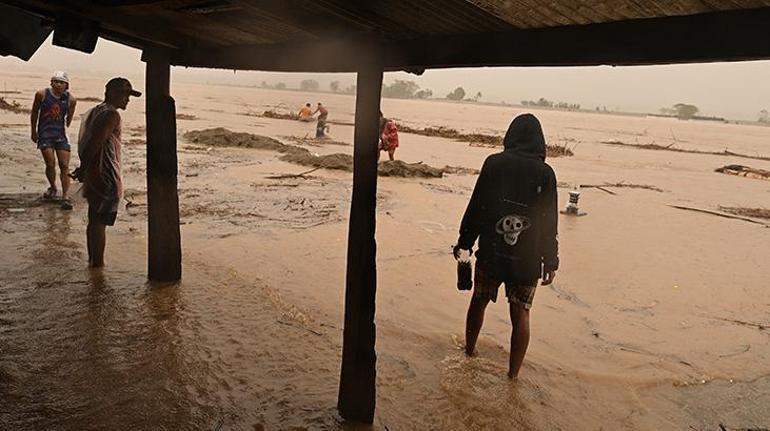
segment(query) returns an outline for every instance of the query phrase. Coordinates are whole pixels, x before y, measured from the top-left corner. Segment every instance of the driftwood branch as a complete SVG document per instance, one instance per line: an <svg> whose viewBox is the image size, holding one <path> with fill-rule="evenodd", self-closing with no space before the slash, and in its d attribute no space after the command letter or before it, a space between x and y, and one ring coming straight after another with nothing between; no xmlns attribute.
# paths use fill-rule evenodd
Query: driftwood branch
<svg viewBox="0 0 770 431"><path fill-rule="evenodd" d="M306 327L297 325L290 322L285 321L278 319L280 320L276 320L277 323L296 328L305 330L316 335L323 335L322 333Z"/></svg>
<svg viewBox="0 0 770 431"><path fill-rule="evenodd" d="M730 357L739 355L745 353L749 351L751 347L751 345L746 345L744 349L731 353L726 354L722 355L719 355L720 358Z"/></svg>
<svg viewBox="0 0 770 431"><path fill-rule="evenodd" d="M749 218L726 214L715 211L703 209L684 206L674 205L669 205L670 207L678 209L691 211L703 213L717 216L725 218L734 219L745 221L756 224L766 227L770 227L770 225Z"/></svg>
<svg viewBox="0 0 770 431"><path fill-rule="evenodd" d="M268 176L265 178L272 179L279 179L300 178L304 178L305 176L306 175L316 171L321 167L317 167L297 174L285 174L272 176Z"/></svg>
<svg viewBox="0 0 770 431"><path fill-rule="evenodd" d="M615 195L616 193L606 189L607 187L620 188L629 188L649 190L659 192L663 192L663 190L653 185L639 184L626 183L623 181L617 183L591 184L581 184L579 188L596 188L606 192L610 194Z"/></svg>
<svg viewBox="0 0 770 431"><path fill-rule="evenodd" d="M605 192L611 195L616 195L616 193L612 191L605 188L604 186L600 185L589 185L591 184L582 185L581 183L580 188L595 188Z"/></svg>
<svg viewBox="0 0 770 431"><path fill-rule="evenodd" d="M759 323L740 320L736 319L716 317L710 317L711 319L723 321L740 325L752 327L756 328L760 331L770 329L770 324L765 324Z"/></svg>

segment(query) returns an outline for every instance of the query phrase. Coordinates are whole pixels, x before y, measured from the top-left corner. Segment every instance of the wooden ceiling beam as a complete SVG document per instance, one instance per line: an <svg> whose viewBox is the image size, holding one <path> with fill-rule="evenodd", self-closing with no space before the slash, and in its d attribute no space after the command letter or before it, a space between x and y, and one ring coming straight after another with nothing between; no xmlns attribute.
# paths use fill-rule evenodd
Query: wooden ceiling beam
<svg viewBox="0 0 770 431"><path fill-rule="evenodd" d="M179 66L249 70L327 72L349 72L358 70L374 43L363 37L356 39L337 39L318 42L248 46L209 50L178 50L171 54L171 64Z"/></svg>

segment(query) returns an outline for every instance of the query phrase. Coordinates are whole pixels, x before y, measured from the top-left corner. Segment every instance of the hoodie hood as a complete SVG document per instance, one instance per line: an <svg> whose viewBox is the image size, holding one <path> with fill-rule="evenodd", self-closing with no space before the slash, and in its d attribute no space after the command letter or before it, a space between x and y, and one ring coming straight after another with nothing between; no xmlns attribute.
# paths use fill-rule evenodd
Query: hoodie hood
<svg viewBox="0 0 770 431"><path fill-rule="evenodd" d="M523 156L536 157L544 161L546 155L545 140L541 125L538 119L533 114L521 114L512 121L508 129L504 138L504 146L506 150L510 150L519 155Z"/></svg>

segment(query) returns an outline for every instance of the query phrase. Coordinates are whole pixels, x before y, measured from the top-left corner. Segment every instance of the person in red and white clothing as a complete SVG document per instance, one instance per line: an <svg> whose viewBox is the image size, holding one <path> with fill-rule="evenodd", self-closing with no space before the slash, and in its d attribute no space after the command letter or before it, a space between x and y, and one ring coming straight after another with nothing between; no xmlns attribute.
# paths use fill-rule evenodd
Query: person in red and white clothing
<svg viewBox="0 0 770 431"><path fill-rule="evenodd" d="M390 119L385 118L381 111L380 114L380 136L379 151L388 151L389 159L393 162L396 148L399 146L398 130L394 121ZM379 152L378 157L379 159Z"/></svg>

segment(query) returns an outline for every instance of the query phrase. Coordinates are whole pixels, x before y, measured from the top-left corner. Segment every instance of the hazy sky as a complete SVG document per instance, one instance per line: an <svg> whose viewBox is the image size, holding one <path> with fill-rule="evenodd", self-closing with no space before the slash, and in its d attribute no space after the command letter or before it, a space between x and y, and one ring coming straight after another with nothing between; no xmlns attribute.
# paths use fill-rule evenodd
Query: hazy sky
<svg viewBox="0 0 770 431"><path fill-rule="evenodd" d="M697 105L704 115L724 116L733 119L756 120L760 109L770 109L770 61L754 62L622 67L524 68L477 68L428 70L421 76L399 73L387 73L385 79L386 83L398 79L415 80L421 87L432 89L434 96L442 97L457 86L461 86L471 95L481 91L484 101L518 103L522 100L544 97L551 100L578 103L585 107L604 106L625 111L654 112L677 103L688 103ZM52 71L56 69L67 70L76 81L77 75L101 76L123 75L131 78L142 79L145 65L140 61L140 51L100 39L94 54L90 55L51 45L50 37L28 63L9 57L0 57L0 69L19 71ZM308 78L316 79L325 90L332 80L339 80L343 87L355 82L355 74L313 74L256 72L174 68L172 79L183 81L196 81L253 85L266 81L274 83L281 81L294 88L301 80Z"/></svg>

